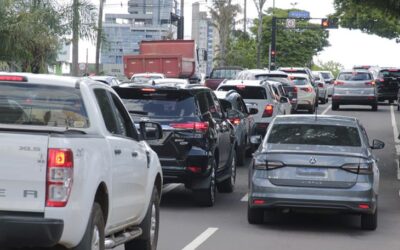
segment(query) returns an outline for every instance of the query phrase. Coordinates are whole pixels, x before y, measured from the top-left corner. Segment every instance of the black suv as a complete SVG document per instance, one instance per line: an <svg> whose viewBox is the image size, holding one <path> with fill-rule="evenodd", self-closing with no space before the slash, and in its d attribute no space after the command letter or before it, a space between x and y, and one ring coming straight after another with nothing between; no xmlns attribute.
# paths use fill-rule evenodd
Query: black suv
<svg viewBox="0 0 400 250"><path fill-rule="evenodd" d="M199 85L178 84L156 85L135 85L127 83L113 88L120 96L135 122L150 120L160 123L163 129L163 138L159 140L148 141L149 144L158 155L163 169L164 183L184 183L186 187L194 191L196 201L201 205L212 206L215 201L216 188L221 192L232 192L234 187L236 175L236 140L233 126L227 117L218 99L210 89Z"/></svg>
<svg viewBox="0 0 400 250"><path fill-rule="evenodd" d="M378 73L376 81L377 90L378 94L378 101L383 101L388 100L390 104L391 102L392 104L394 100L397 100L397 95L399 90L400 82L400 68L381 68Z"/></svg>

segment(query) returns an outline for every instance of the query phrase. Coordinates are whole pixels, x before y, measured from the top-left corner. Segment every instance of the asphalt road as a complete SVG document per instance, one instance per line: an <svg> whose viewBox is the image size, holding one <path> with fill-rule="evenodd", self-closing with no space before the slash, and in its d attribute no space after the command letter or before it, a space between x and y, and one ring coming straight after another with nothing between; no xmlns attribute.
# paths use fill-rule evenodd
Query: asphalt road
<svg viewBox="0 0 400 250"><path fill-rule="evenodd" d="M249 158L245 166L239 167L235 191L231 194L217 194L216 206L209 208L199 207L195 205L191 192L180 185L166 186L161 206L161 222L158 249L163 250L257 250L262 249L289 250L293 249L298 250L322 249L327 250L348 249L359 250L400 250L400 200L399 193L400 183L397 170L398 166L396 160L400 151L400 141L393 138L400 128L400 115L395 106L380 105L377 112L372 112L368 106L346 106L338 111L333 112L328 104L319 106L318 113L352 116L359 118L366 128L370 139L380 139L386 143L385 149L375 151L376 156L380 159L380 170L381 176L379 202L379 222L377 231L364 231L360 229L360 217L355 215L299 214L283 214L266 220L264 225L249 225L246 218L247 206L246 199ZM393 117L397 124L392 121Z"/></svg>

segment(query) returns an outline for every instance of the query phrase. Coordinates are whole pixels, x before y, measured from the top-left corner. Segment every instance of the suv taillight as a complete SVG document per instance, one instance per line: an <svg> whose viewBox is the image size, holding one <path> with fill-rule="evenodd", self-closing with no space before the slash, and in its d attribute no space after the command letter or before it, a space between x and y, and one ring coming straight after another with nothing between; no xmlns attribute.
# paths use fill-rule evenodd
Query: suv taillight
<svg viewBox="0 0 400 250"><path fill-rule="evenodd" d="M68 201L70 194L72 186L73 180L73 153L71 149L62 149L50 148L48 151L47 172L46 189L46 207L65 207Z"/></svg>
<svg viewBox="0 0 400 250"><path fill-rule="evenodd" d="M271 117L273 114L273 105L266 105L264 109L264 111L262 117Z"/></svg>
<svg viewBox="0 0 400 250"><path fill-rule="evenodd" d="M207 131L209 127L209 123L207 122L189 122L187 123L174 123L170 124L170 126L176 129L181 129L194 130L198 132L203 132Z"/></svg>
<svg viewBox="0 0 400 250"><path fill-rule="evenodd" d="M375 85L375 81L368 81L370 82L366 82L365 84L371 86Z"/></svg>
<svg viewBox="0 0 400 250"><path fill-rule="evenodd" d="M312 87L304 87L300 88L300 89L306 92L310 93L314 90L313 89Z"/></svg>
<svg viewBox="0 0 400 250"><path fill-rule="evenodd" d="M344 82L338 81L334 81L334 85L344 85Z"/></svg>

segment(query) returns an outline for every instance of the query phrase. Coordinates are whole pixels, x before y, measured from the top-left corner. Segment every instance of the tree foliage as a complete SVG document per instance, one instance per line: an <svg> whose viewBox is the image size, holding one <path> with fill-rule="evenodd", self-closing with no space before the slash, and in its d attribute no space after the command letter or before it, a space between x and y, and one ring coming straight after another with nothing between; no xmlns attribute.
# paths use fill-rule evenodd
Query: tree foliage
<svg viewBox="0 0 400 250"><path fill-rule="evenodd" d="M330 60L330 61L325 62L319 61L315 64L317 65L313 65L312 70L325 71L331 71L336 78L340 71L340 70L344 69L344 67L341 63Z"/></svg>
<svg viewBox="0 0 400 250"><path fill-rule="evenodd" d="M358 29L369 34L375 34L379 36L391 39L393 38L400 37L400 1L396 0L335 0L334 4L336 13L333 15L340 18L340 25L343 27L353 29Z"/></svg>

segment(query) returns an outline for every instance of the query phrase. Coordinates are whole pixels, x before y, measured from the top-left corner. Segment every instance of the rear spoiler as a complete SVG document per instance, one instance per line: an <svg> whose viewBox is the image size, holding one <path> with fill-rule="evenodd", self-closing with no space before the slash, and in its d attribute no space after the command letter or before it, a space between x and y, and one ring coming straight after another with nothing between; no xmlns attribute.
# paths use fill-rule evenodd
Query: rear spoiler
<svg viewBox="0 0 400 250"><path fill-rule="evenodd" d="M266 151L262 151L261 153L268 154L297 154L314 155L318 155L337 156L341 156L356 157L365 159L369 159L366 156L360 153L337 152L315 151L310 151L302 150L304 151L294 150L270 150Z"/></svg>

